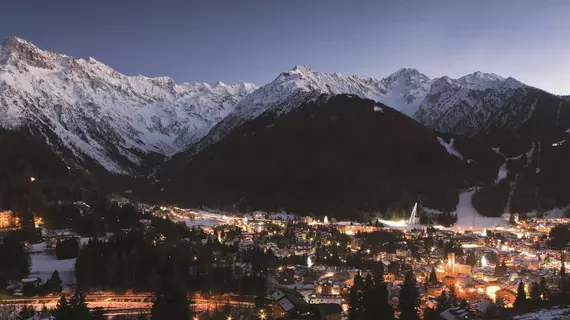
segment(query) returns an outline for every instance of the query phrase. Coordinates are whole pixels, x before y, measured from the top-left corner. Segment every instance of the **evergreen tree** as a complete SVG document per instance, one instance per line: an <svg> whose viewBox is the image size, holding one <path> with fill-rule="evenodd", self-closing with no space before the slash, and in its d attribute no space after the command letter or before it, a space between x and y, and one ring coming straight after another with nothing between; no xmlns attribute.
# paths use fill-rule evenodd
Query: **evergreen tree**
<svg viewBox="0 0 570 320"><path fill-rule="evenodd" d="M468 309L469 307L469 305L466 299L462 299L459 305L459 307L463 308L464 309Z"/></svg>
<svg viewBox="0 0 570 320"><path fill-rule="evenodd" d="M375 268L373 282L374 280L373 296L374 303L372 305L369 313L372 315L372 319L394 319L394 311L389 301L389 297L387 285L384 280L384 267L381 261Z"/></svg>
<svg viewBox="0 0 570 320"><path fill-rule="evenodd" d="M500 277L504 276L507 270L507 267L505 261L503 260L501 264L497 264L495 268L495 276Z"/></svg>
<svg viewBox="0 0 570 320"><path fill-rule="evenodd" d="M438 318L440 314L444 311L451 307L451 305L449 302L449 298L445 290L443 290L441 294L437 299L437 306L435 310L435 313L437 314Z"/></svg>
<svg viewBox="0 0 570 320"><path fill-rule="evenodd" d="M399 309L401 314L399 319L404 320L415 320L419 319L418 313L419 301L419 294L416 281L412 271L407 271L400 295L400 302Z"/></svg>
<svg viewBox="0 0 570 320"><path fill-rule="evenodd" d="M0 243L0 287L3 288L8 280L18 280L26 277L30 273L31 263L29 255L25 249L23 243L15 236L11 235L2 239Z"/></svg>
<svg viewBox="0 0 570 320"><path fill-rule="evenodd" d="M348 316L350 320L356 320L363 319L362 293L363 283L362 277L359 271L355 276L353 281L353 285L351 288L349 296L349 305Z"/></svg>
<svg viewBox="0 0 570 320"><path fill-rule="evenodd" d="M34 307L30 305L26 305L22 307L19 312L18 315L21 319L28 319L34 316L35 316L36 312Z"/></svg>
<svg viewBox="0 0 570 320"><path fill-rule="evenodd" d="M527 306L527 301L526 294L523 282L519 282L518 288L517 291L517 296L514 303L514 307L517 309L521 310L525 310Z"/></svg>
<svg viewBox="0 0 570 320"><path fill-rule="evenodd" d="M97 308L94 308L92 311L91 316L91 320L105 320L107 319L104 313L104 312L103 308L99 308L101 307Z"/></svg>
<svg viewBox="0 0 570 320"><path fill-rule="evenodd" d="M255 292L255 308L257 312L261 312L263 309L263 313L267 313L267 298L266 300L267 292L267 288L265 283L265 279L262 277L258 277L251 280L254 280L249 283L249 285L253 285L256 287L251 291Z"/></svg>
<svg viewBox="0 0 570 320"><path fill-rule="evenodd" d="M82 291L80 287L78 287L73 295L70 299L69 304L71 310L72 320L86 320L90 319L91 313L90 315L89 309L85 300L85 296Z"/></svg>
<svg viewBox="0 0 570 320"><path fill-rule="evenodd" d="M437 284L438 280L437 279L437 275L435 269L436 268L432 268L431 272L430 273L428 282L431 284Z"/></svg>
<svg viewBox="0 0 570 320"><path fill-rule="evenodd" d="M162 283L159 290L156 292L151 311L151 316L152 320L167 320L176 319L185 320L189 319L190 315L189 301L187 297L186 292L181 289L180 284L173 281L167 281L171 283Z"/></svg>
<svg viewBox="0 0 570 320"><path fill-rule="evenodd" d="M41 309L40 314L39 314L41 318L47 318L49 315L49 311L46 306L47 305L43 305Z"/></svg>
<svg viewBox="0 0 570 320"><path fill-rule="evenodd" d="M363 311L364 319L371 319L375 318L375 308L375 304L377 303L376 299L376 295L374 283L372 277L372 276L369 272L366 276L364 283L364 287L362 291Z"/></svg>
<svg viewBox="0 0 570 320"><path fill-rule="evenodd" d="M53 313L57 320L72 320L71 316L71 310L67 300L65 296L63 295L62 295L56 306L56 308L53 312Z"/></svg>
<svg viewBox="0 0 570 320"><path fill-rule="evenodd" d="M425 309L424 314L424 320L439 320L440 318L439 314L437 312L434 308L429 308L429 307Z"/></svg>
<svg viewBox="0 0 570 320"><path fill-rule="evenodd" d="M60 277L58 270L54 270L50 278L51 279L48 279L44 285L45 290L50 293L60 293L62 290L62 281Z"/></svg>
<svg viewBox="0 0 570 320"><path fill-rule="evenodd" d="M35 242L37 238L37 234L34 221L34 215L32 211L32 199L27 193L23 193L21 197L20 215L21 221L21 228L22 234L25 240L29 242Z"/></svg>
<svg viewBox="0 0 570 320"><path fill-rule="evenodd" d="M570 229L568 225L557 225L550 230L549 237L549 242L548 240L549 245L555 249L559 250L561 255L561 268L560 272L561 278L561 283L563 287L566 279L565 260L565 249L570 241Z"/></svg>
<svg viewBox="0 0 570 320"><path fill-rule="evenodd" d="M541 295L544 300L548 300L550 297L550 292L546 283L546 281L544 277L542 277L539 286Z"/></svg>
<svg viewBox="0 0 570 320"><path fill-rule="evenodd" d="M449 303L451 307L456 307L459 303L459 299L458 299L455 287L451 287L449 290Z"/></svg>
<svg viewBox="0 0 570 320"><path fill-rule="evenodd" d="M542 300L541 293L541 289L539 284L535 282L533 282L531 288L530 296L533 303L533 304L538 303Z"/></svg>

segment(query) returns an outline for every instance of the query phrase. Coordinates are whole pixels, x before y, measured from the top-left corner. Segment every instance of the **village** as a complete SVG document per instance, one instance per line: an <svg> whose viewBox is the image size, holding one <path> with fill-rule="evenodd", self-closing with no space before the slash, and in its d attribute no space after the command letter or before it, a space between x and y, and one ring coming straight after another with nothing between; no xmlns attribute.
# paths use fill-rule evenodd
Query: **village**
<svg viewBox="0 0 570 320"><path fill-rule="evenodd" d="M401 221L389 226L382 219L363 223L295 216L295 214L255 212L247 214L222 213L206 210L143 206L153 217L170 221L207 234L202 243L209 241L239 248L236 253L211 252L217 265L233 269L234 275L251 274L252 264L241 261L239 252L246 250L261 250L276 257L276 262L267 279L267 298L269 303L263 317L278 319L346 319L350 309L350 295L356 277L364 277L380 265L388 293L388 300L394 311L398 310L401 291L408 270L412 271L418 288L419 298L418 312L423 318L428 310L437 310L442 319L488 319L490 313L514 308L521 285L529 301L535 299L546 300L555 294L566 268L563 259L565 244L557 248L549 237L553 228L570 223L569 218L515 220L514 224L506 224L482 229L433 226L422 226L415 223L414 211L408 221ZM76 258L58 256L55 249L59 244L71 241L76 243L76 251L91 240L70 230L48 230L42 226L42 219L36 219L36 225L41 231L43 242L26 246L31 258L31 271L29 276L3 288L13 296L0 302L6 312L31 303L38 309L43 306L56 307L57 296L36 295L32 297L24 292L31 286L40 286L48 280L54 271L58 272L64 292L72 293L76 283L74 272ZM107 310L107 315L126 315L148 311L151 306L152 293L123 293L91 292L87 300L89 306ZM214 298L199 297L195 309L203 310L214 309L227 304L249 308L253 308L253 302L229 295L220 295ZM18 220L3 211L0 215L3 230L11 230L19 226ZM442 296L455 300L442 310ZM141 226L150 225L150 220L139 220ZM165 235L159 234L156 239L166 241ZM78 207L87 206L79 202Z"/></svg>

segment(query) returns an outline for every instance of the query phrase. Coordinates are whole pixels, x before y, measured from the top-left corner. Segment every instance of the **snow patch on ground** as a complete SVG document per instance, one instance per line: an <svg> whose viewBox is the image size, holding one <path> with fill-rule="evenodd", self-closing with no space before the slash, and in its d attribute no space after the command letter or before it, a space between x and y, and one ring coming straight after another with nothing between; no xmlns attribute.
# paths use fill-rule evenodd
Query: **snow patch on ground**
<svg viewBox="0 0 570 320"><path fill-rule="evenodd" d="M518 320L542 320L565 319L570 319L570 308L553 307L554 308L542 310L513 317L513 319Z"/></svg>
<svg viewBox="0 0 570 320"><path fill-rule="evenodd" d="M495 183L498 183L503 180L507 178L508 172L507 168L506 167L506 162L499 168L498 172L497 177L495 181Z"/></svg>
<svg viewBox="0 0 570 320"><path fill-rule="evenodd" d="M480 214L476 211L472 205L472 196L476 192L472 189L465 191L461 192L459 198L459 202L456 209L456 212L458 220L453 228L460 229L464 230L472 228L478 230L490 228L499 225L504 225L508 222L502 218L492 218L486 217Z"/></svg>
<svg viewBox="0 0 570 320"><path fill-rule="evenodd" d="M453 138L450 139L450 143L445 142L445 141L443 138L439 137L437 137L438 140L441 145L446 149L449 154L457 157L462 160L464 160L464 158L454 147L455 139Z"/></svg>
<svg viewBox="0 0 570 320"><path fill-rule="evenodd" d="M374 105L374 109L373 107L374 112L379 112L383 113L384 111L381 107L375 106Z"/></svg>
<svg viewBox="0 0 570 320"><path fill-rule="evenodd" d="M268 215L269 219L276 220L282 220L286 221L290 220L294 220L298 217L295 215L290 213L284 212L280 212L278 213L272 213Z"/></svg>
<svg viewBox="0 0 570 320"><path fill-rule="evenodd" d="M54 270L58 271L64 285L74 284L75 282L74 270L76 259L72 259L58 260L54 254L46 253L36 253L30 255L31 261L31 270L30 277L38 277L44 282L51 277Z"/></svg>
<svg viewBox="0 0 570 320"><path fill-rule="evenodd" d="M424 213L428 214L426 215L436 216L442 213L442 211L435 209L428 208L424 208Z"/></svg>
<svg viewBox="0 0 570 320"><path fill-rule="evenodd" d="M219 220L215 219L193 219L195 220L187 219L173 219L174 222L178 223L183 222L187 227L192 228L212 228L218 225L224 224Z"/></svg>

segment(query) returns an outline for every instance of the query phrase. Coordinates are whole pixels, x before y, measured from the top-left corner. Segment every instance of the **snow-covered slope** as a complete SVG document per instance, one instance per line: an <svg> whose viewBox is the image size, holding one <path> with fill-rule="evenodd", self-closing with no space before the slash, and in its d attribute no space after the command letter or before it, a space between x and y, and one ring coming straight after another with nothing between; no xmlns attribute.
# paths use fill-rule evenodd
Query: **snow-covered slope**
<svg viewBox="0 0 570 320"><path fill-rule="evenodd" d="M239 100L256 89L255 85L246 83L236 85L197 83L176 84L172 79L166 77L152 78L141 76L125 76L94 59L78 59L39 49L30 42L17 38L9 38L0 47L0 126L11 130L26 126L34 127L36 132L41 132L48 144L61 146L72 151L77 158L90 157L111 172L128 173L142 163L141 155L153 152L170 155L185 148L206 133L215 124L231 112Z"/></svg>
<svg viewBox="0 0 570 320"><path fill-rule="evenodd" d="M240 101L234 111L213 128L207 136L196 146L196 151L219 140L234 128L245 122L255 118L264 112L270 110L278 114L286 113L305 102L312 100L323 94L351 94L383 103L411 117L424 99L429 90L431 79L414 69L401 69L384 79L380 80L374 78L357 76L347 76L337 73L331 73L315 72L304 66L295 66L292 70L282 73L272 82L260 88Z"/></svg>
<svg viewBox="0 0 570 320"><path fill-rule="evenodd" d="M278 115L286 113L308 101L318 99L321 95L349 94L383 103L440 132L470 135L491 130L524 124L545 99L554 96L525 85L514 79L487 73L477 72L455 79L447 77L432 79L414 69L401 69L384 79L317 72L301 65L279 75L274 81L259 88L247 83L233 85L198 83L177 83L166 77L125 76L94 59L78 59L39 49L30 42L11 37L0 46L0 126L8 129L29 128L60 153L62 148L69 151L79 160L89 158L115 173L136 173L137 168L143 165L149 154L157 153L167 157L184 150L184 156L196 153L227 135L231 130L269 110Z"/></svg>
<svg viewBox="0 0 570 320"><path fill-rule="evenodd" d="M347 76L336 73L315 72L304 66L296 66L292 70L282 73L272 82L260 88L240 101L233 112L211 130L209 134L193 148L192 154L224 137L229 131L243 123L255 118L267 110L280 114L287 112L306 101L317 97L322 94L351 94L383 103L417 120L427 126L442 132L465 134L488 129L481 124L488 124L489 117L501 115L494 124L500 126L507 125L511 116L522 115L526 116L535 108L533 104L526 103L524 93L527 86L512 78L506 78L490 73L476 72L457 79L446 77L431 79L414 69L401 69L386 78L379 80L373 78L356 76Z"/></svg>
<svg viewBox="0 0 570 320"><path fill-rule="evenodd" d="M497 75L478 72L456 79L452 79L448 77L442 77L434 80L428 93L413 117L419 122L440 132L471 135L486 132L492 129L514 127L526 121L531 115L536 105L537 101L529 94L533 89L512 78L505 79Z"/></svg>

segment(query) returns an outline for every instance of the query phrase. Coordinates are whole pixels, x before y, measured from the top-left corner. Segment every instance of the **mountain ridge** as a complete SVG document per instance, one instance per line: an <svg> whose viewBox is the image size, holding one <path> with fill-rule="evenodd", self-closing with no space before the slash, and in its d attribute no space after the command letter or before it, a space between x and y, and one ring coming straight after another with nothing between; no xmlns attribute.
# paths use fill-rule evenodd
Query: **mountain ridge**
<svg viewBox="0 0 570 320"><path fill-rule="evenodd" d="M0 126L12 130L28 125L37 127L34 131L42 135L46 143L68 149L80 163L89 157L113 174L139 175L148 155L156 154L164 158L189 158L209 145L217 142L234 129L268 111L283 114L324 94L351 94L385 104L442 133L471 135L488 131L504 124L493 119L510 111L523 122L534 113L531 98L524 99L533 89L517 80L479 71L454 79L445 76L431 79L414 68L402 68L382 79L353 75L317 72L302 64L280 74L271 82L260 87L247 83L233 85L200 83L177 83L169 77L126 76L93 58L82 59L40 49L31 42L15 37L5 40L0 49ZM523 107L515 108L517 102L524 102Z"/></svg>
<svg viewBox="0 0 570 320"><path fill-rule="evenodd" d="M198 139L215 123L223 118L242 97L256 89L255 85L247 83L234 85L198 83L192 84L176 84L171 78L165 77L150 78L142 76L125 76L92 58L79 59L39 49L30 42L16 38L11 38L3 42L1 50L0 79L0 126L10 129L15 129L29 123L42 126L41 131L50 130L56 133L57 138L79 158L86 156L94 159L111 172L124 174L137 173L135 169L143 160L137 153L159 153L165 155L174 154ZM116 146L118 155L110 154L107 144ZM131 163L126 166L119 165L118 156ZM51 144L57 143L46 136L46 143Z"/></svg>

